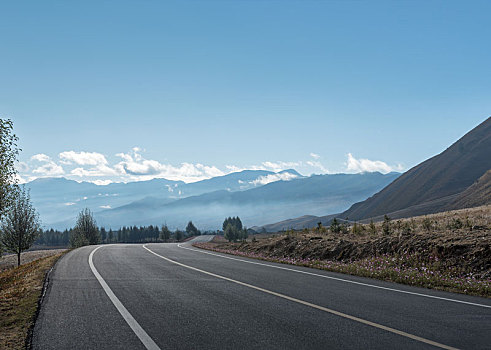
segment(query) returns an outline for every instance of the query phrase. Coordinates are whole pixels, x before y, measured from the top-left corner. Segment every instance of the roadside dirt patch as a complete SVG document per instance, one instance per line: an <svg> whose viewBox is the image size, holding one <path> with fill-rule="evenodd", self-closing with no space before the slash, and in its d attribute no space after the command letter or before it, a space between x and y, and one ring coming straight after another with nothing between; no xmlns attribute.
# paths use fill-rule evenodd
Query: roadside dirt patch
<svg viewBox="0 0 491 350"><path fill-rule="evenodd" d="M334 232L329 228L320 226L316 229L299 232L289 231L276 234L267 238L251 237L246 241L233 243L218 240L196 246L226 253L285 263L312 267L402 283L490 297L491 293L491 206L455 211L369 225L353 224L343 227L342 232Z"/></svg>
<svg viewBox="0 0 491 350"><path fill-rule="evenodd" d="M66 251L68 249L49 249L51 250L46 250L26 251L21 254L21 266L27 263L29 263L35 260L46 257L58 254ZM9 254L3 256L0 260L0 271L2 271L17 267L17 255L13 254Z"/></svg>

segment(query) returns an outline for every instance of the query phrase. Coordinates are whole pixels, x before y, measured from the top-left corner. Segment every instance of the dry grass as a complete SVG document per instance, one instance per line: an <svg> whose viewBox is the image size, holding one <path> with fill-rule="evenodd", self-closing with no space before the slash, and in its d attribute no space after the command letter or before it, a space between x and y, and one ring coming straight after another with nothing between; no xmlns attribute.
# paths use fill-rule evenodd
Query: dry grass
<svg viewBox="0 0 491 350"><path fill-rule="evenodd" d="M45 275L54 264L64 253L64 252L32 261L19 267L0 272L0 349L20 349L25 348L26 339L29 329L33 324L40 296L43 286Z"/></svg>
<svg viewBox="0 0 491 350"><path fill-rule="evenodd" d="M311 267L413 285L487 297L491 297L491 205L391 221L384 230L383 223L344 226L340 232L333 232L328 226L299 232L290 231L264 236L254 235L245 242L230 243L217 240L195 245L202 248L265 260Z"/></svg>
<svg viewBox="0 0 491 350"><path fill-rule="evenodd" d="M50 249L46 250L35 250L23 252L21 255L21 265L28 263L41 258L57 254L66 251L66 249ZM13 254L3 256L0 260L0 271L2 271L13 268L17 267L17 255Z"/></svg>
<svg viewBox="0 0 491 350"><path fill-rule="evenodd" d="M490 229L491 225L491 205L485 205L485 206L449 211L426 215L403 219L392 220L393 229L399 233L404 231L404 225L408 225L412 230L413 233L432 231L440 232L457 231L463 232L472 231L473 227ZM382 221L374 224L377 228L377 231L382 231ZM365 223L364 227L368 230L368 225ZM429 228L426 226L428 222L431 224Z"/></svg>

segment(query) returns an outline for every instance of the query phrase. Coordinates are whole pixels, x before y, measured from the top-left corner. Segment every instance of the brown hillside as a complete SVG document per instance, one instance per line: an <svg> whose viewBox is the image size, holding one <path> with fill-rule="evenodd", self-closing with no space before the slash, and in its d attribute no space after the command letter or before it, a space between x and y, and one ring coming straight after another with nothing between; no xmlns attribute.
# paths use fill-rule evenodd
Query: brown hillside
<svg viewBox="0 0 491 350"><path fill-rule="evenodd" d="M472 185L462 192L456 197L454 201L447 206L446 210L449 210L465 208L469 208L478 206L491 204L491 168Z"/></svg>
<svg viewBox="0 0 491 350"><path fill-rule="evenodd" d="M402 175L384 189L368 199L354 205L340 216L352 219L363 219L400 211L405 211L404 216L418 215L437 212L443 210L455 200L454 196L464 191L485 173L491 166L491 118L489 118L464 136L443 152L414 167ZM406 210L411 207L419 207L421 211ZM460 200L470 202L470 197Z"/></svg>

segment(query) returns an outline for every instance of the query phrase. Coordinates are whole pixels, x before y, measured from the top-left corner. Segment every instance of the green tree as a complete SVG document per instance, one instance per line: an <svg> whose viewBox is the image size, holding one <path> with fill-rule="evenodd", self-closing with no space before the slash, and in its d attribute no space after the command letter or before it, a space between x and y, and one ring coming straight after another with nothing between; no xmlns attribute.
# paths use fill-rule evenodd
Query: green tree
<svg viewBox="0 0 491 350"><path fill-rule="evenodd" d="M184 235L183 236L183 232L178 229L177 229L174 234L176 242L177 241L181 241Z"/></svg>
<svg viewBox="0 0 491 350"><path fill-rule="evenodd" d="M102 243L106 243L107 237L107 232L103 226L100 230L101 239Z"/></svg>
<svg viewBox="0 0 491 350"><path fill-rule="evenodd" d="M341 227L337 219L335 218L334 218L331 223L330 228L331 232L335 233L339 233L341 231Z"/></svg>
<svg viewBox="0 0 491 350"><path fill-rule="evenodd" d="M198 229L196 227L192 222L193 221L189 221L186 227L186 232L188 236L197 236L199 233Z"/></svg>
<svg viewBox="0 0 491 350"><path fill-rule="evenodd" d="M167 226L168 225L163 225L160 234L160 239L161 239L165 242L166 242L170 239L171 233L171 232Z"/></svg>
<svg viewBox="0 0 491 350"><path fill-rule="evenodd" d="M238 238L239 239L243 241L245 241L248 237L248 230L245 226L240 232Z"/></svg>
<svg viewBox="0 0 491 350"><path fill-rule="evenodd" d="M14 200L9 207L5 215L2 224L2 231L0 235L0 242L7 250L18 255L17 256L18 266L20 265L22 251L29 249L39 235L40 227L39 217L35 210L31 205L29 192L24 187L19 191L18 191Z"/></svg>
<svg viewBox="0 0 491 350"><path fill-rule="evenodd" d="M108 241L110 244L113 240L114 236L114 233L111 228L108 233Z"/></svg>
<svg viewBox="0 0 491 350"><path fill-rule="evenodd" d="M237 240L238 236L238 232L239 232L236 227L231 224L233 223L228 223L224 231L224 238L225 238L230 242L234 242Z"/></svg>
<svg viewBox="0 0 491 350"><path fill-rule="evenodd" d="M384 220L382 226L383 233L386 235L390 235L392 231L391 218L386 215L384 215Z"/></svg>
<svg viewBox="0 0 491 350"><path fill-rule="evenodd" d="M375 233L376 235L377 230L376 232L376 227L372 219L371 218L369 226L370 232L370 233L374 235Z"/></svg>
<svg viewBox="0 0 491 350"><path fill-rule="evenodd" d="M86 245L90 245L99 244L101 241L101 236L94 219L91 211L87 208L79 213L78 217L77 222L70 237L70 243L72 247L78 247Z"/></svg>
<svg viewBox="0 0 491 350"><path fill-rule="evenodd" d="M0 220L2 219L10 205L12 205L17 198L18 193L18 189L16 185L17 181L17 173L15 165L19 151L17 144L18 139L13 132L13 122L9 119L0 119Z"/></svg>
<svg viewBox="0 0 491 350"><path fill-rule="evenodd" d="M238 231L242 230L243 228L242 222L241 221L239 217L238 216L236 217L230 217L225 219L222 225L222 229L224 232L226 228L229 224L231 225Z"/></svg>
<svg viewBox="0 0 491 350"><path fill-rule="evenodd" d="M361 234L365 231L365 227L361 224L356 222L355 221L352 227L352 233L355 234Z"/></svg>

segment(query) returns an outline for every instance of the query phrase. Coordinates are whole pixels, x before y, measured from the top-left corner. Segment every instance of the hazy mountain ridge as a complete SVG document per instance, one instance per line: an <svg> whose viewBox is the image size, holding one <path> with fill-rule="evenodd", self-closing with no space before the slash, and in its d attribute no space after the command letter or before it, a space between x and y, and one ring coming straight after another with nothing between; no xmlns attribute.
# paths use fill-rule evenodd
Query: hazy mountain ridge
<svg viewBox="0 0 491 350"><path fill-rule="evenodd" d="M311 212L315 215L321 215L327 212L335 213L341 211L360 199L366 198L397 178L398 173L391 173L385 175L378 173L317 175L309 177L303 177L287 181L278 181L244 191L237 191L219 190L170 202L161 202L151 197L116 208L96 213L96 218L101 225L117 227L121 225L160 224L165 222L171 227L183 227L188 220L192 220L200 227L204 229L216 229L220 227L224 217L239 215L244 223L250 226L282 219L289 216L296 216L305 211Z"/></svg>
<svg viewBox="0 0 491 350"><path fill-rule="evenodd" d="M423 215L444 211L481 206L491 204L491 118L487 118L485 121L470 131L440 154L430 158L407 171L374 195L363 201L354 204L347 210L334 215L319 216L311 215L305 215L260 226L253 228L258 231L264 230L271 232L288 229L301 229L305 227L313 227L320 221L323 225L330 224L333 217L352 220L368 221L368 219L381 220L386 213L392 218L399 218Z"/></svg>
<svg viewBox="0 0 491 350"><path fill-rule="evenodd" d="M87 207L96 212L101 210L120 207L152 197L162 205L179 199L219 190L234 191L244 190L261 186L262 184L256 180L269 176L280 176L288 172L288 177L303 177L299 173L292 169L276 173L271 171L259 170L246 170L192 183L162 179L155 179L147 181L124 183L114 183L102 186L86 182L79 182L62 178L43 178L35 180L25 185L30 189L32 201L40 213L44 226L67 220L73 221L80 210Z"/></svg>
<svg viewBox="0 0 491 350"><path fill-rule="evenodd" d="M274 223L261 226L255 226L251 227L254 231L259 232L276 232L288 230L292 229L295 230L301 230L305 228L311 228L316 226L319 222L325 226L329 225L332 219L340 214L330 214L332 215L320 216L310 215L306 215L299 217L285 220Z"/></svg>
<svg viewBox="0 0 491 350"><path fill-rule="evenodd" d="M465 190L458 194L454 200L447 206L446 210L450 210L473 207L491 204L491 168L473 184Z"/></svg>

